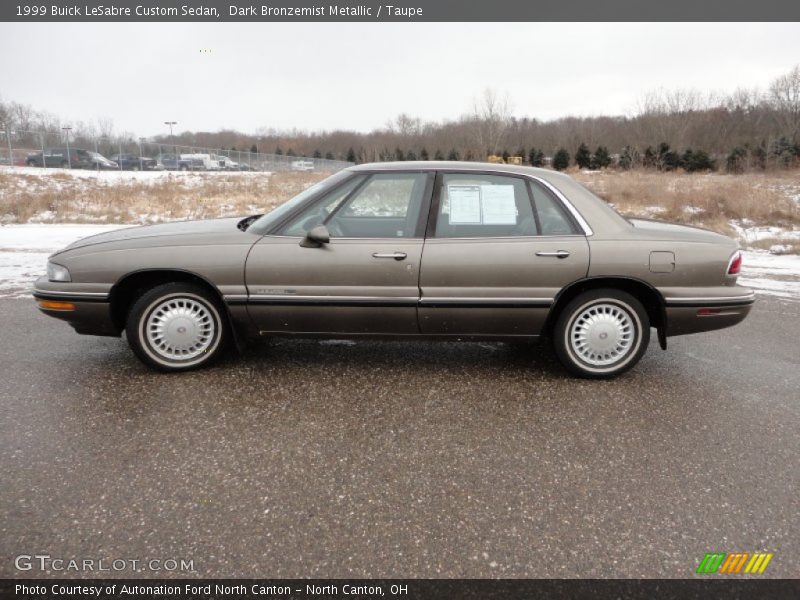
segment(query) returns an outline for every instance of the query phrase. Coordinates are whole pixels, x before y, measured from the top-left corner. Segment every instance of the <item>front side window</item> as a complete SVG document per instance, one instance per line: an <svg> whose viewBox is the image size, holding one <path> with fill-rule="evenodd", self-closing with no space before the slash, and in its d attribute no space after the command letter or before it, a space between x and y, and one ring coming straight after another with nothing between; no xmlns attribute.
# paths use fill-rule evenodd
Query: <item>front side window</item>
<svg viewBox="0 0 800 600"><path fill-rule="evenodd" d="M441 238L472 237L498 237L531 236L537 235L537 226L529 194L524 179L499 175L456 173L447 173L442 176L442 185L439 197L439 210L436 222L435 236Z"/></svg>
<svg viewBox="0 0 800 600"><path fill-rule="evenodd" d="M420 173L391 173L373 175L350 182L327 195L289 223L282 233L286 235L302 235L315 226L325 224L332 238L406 238L415 236L428 175Z"/></svg>

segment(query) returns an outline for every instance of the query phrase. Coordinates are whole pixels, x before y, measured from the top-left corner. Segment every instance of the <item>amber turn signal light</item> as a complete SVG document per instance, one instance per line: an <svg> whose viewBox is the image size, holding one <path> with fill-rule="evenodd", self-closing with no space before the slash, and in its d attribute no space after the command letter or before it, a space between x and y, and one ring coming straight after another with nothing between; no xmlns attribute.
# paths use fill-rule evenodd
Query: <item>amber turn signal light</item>
<svg viewBox="0 0 800 600"><path fill-rule="evenodd" d="M39 307L46 310L69 311L74 311L76 307L74 303L58 301L44 300L38 300Z"/></svg>

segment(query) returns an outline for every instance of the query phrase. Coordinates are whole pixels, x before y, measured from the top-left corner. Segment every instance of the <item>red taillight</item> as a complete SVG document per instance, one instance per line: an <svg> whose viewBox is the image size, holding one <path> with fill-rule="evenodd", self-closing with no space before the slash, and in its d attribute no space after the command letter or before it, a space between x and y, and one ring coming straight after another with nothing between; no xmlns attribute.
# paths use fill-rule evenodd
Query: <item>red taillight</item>
<svg viewBox="0 0 800 600"><path fill-rule="evenodd" d="M731 259L728 267L727 274L730 275L738 275L740 272L743 258L741 252L737 252Z"/></svg>

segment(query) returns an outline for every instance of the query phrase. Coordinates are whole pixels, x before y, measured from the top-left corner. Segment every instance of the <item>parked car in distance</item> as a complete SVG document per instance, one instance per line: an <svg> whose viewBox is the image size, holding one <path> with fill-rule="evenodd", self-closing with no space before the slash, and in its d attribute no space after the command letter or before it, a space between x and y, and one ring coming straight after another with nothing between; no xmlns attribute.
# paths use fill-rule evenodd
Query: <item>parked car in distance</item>
<svg viewBox="0 0 800 600"><path fill-rule="evenodd" d="M292 161L290 165L292 170L297 171L314 171L314 160L296 160Z"/></svg>
<svg viewBox="0 0 800 600"><path fill-rule="evenodd" d="M316 184L266 215L151 225L99 234L73 243L50 257L46 276L36 281L34 295L42 312L71 324L78 333L118 336L123 332L136 355L149 366L162 371L180 371L207 365L222 354L229 342L262 336L285 336L467 340L551 340L557 357L572 374L589 378L614 377L635 366L647 349L653 327L664 350L669 337L730 327L745 319L754 301L754 292L736 284L743 260L736 241L704 229L619 216L608 204L563 173L513 165L428 161L369 164L350 167Z"/></svg>
<svg viewBox="0 0 800 600"><path fill-rule="evenodd" d="M190 161L194 164L201 164L204 170L215 171L222 170L224 167L224 158L214 154L207 154L197 153L195 154L181 154L181 159Z"/></svg>
<svg viewBox="0 0 800 600"><path fill-rule="evenodd" d="M159 167L165 170L176 171L189 171L206 170L203 163L200 159L183 158L175 154L159 154L156 158L156 162Z"/></svg>
<svg viewBox="0 0 800 600"><path fill-rule="evenodd" d="M118 154L111 156L110 160L116 162L121 170L130 170L134 171L145 170L157 170L159 167L157 160L149 157L141 157L135 154Z"/></svg>
<svg viewBox="0 0 800 600"><path fill-rule="evenodd" d="M54 167L80 169L98 169L103 170L118 169L118 165L96 152L77 148L70 148L69 151L65 148L54 148L47 149L43 152L37 152L28 155L25 162L27 166L36 167Z"/></svg>

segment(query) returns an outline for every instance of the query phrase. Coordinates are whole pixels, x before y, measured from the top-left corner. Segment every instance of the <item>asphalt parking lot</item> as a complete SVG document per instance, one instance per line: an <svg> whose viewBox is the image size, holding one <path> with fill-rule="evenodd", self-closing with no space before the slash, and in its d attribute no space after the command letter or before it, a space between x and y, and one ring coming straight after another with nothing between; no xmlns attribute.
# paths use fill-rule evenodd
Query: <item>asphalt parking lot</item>
<svg viewBox="0 0 800 600"><path fill-rule="evenodd" d="M269 341L207 371L178 375L154 375L134 359L124 340L76 336L68 326L39 315L30 299L0 299L3 317L0 347L3 381L0 391L0 577L76 576L80 574L15 570L14 556L39 553L66 558L193 559L195 576L360 577L691 577L705 552L768 551L775 554L765 576L798 577L800 567L800 303L761 297L749 319L733 329L672 340L666 353L654 344L634 371L615 381L594 382L571 379L542 348L497 344Z"/></svg>

